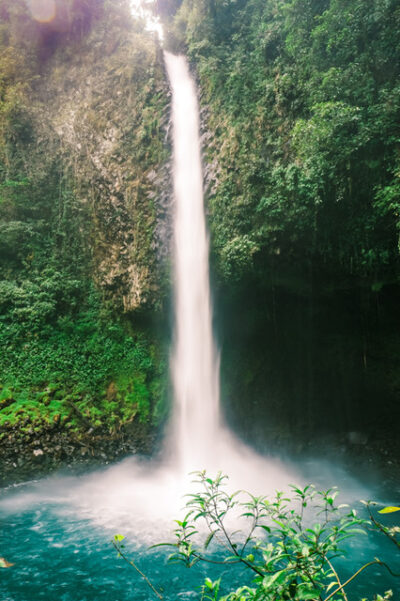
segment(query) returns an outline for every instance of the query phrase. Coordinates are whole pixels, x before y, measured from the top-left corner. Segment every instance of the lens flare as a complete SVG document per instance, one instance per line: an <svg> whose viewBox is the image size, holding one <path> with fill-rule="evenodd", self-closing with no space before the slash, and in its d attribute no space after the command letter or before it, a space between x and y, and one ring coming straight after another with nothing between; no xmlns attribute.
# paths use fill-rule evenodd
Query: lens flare
<svg viewBox="0 0 400 601"><path fill-rule="evenodd" d="M158 36L162 43L164 37L163 33L163 29L159 18L155 16L154 12L152 10L152 5L154 5L156 0L130 0L131 12L133 17L137 18L144 19L145 23L145 27L147 31L155 32Z"/></svg>
<svg viewBox="0 0 400 601"><path fill-rule="evenodd" d="M51 22L55 18L56 14L56 4L55 0L28 0L27 3L32 16L35 20L42 23L46 23Z"/></svg>

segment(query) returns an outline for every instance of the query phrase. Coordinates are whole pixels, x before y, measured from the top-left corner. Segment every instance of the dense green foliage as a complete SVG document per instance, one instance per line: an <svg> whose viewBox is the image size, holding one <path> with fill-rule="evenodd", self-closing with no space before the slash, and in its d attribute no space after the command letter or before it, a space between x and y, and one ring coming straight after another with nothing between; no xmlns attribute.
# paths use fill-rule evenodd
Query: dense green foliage
<svg viewBox="0 0 400 601"><path fill-rule="evenodd" d="M397 277L399 210L399 92L400 10L396 0L381 0L377 2L321 0L249 0L184 0L172 27L174 37L187 47L190 57L197 65L205 104L209 106L208 126L213 134L207 152L210 163L219 160L210 197L211 226L220 272L230 280L239 278L253 269L265 278L265 264L283 266L294 260L307 280L310 268L325 276L340 273L343 278L366 277L375 286Z"/></svg>
<svg viewBox="0 0 400 601"><path fill-rule="evenodd" d="M52 306L54 302L50 294L41 291L39 302L35 301L34 307L28 305L27 309L36 319L32 330L12 318L7 325L3 319L0 342L4 351L2 365L3 388L0 393L0 424L12 424L18 419L27 430L33 425L39 427L43 421L54 420L69 423L69 427L102 426L113 431L130 422L139 414L141 420L162 418L164 369L159 350L142 334L130 335L111 313L102 307L94 291L83 302L84 309L78 310L75 314L60 312L51 323L47 314L43 319L42 328L38 329L41 320L35 309Z"/></svg>
<svg viewBox="0 0 400 601"><path fill-rule="evenodd" d="M221 333L224 395L240 423L259 424L265 439L264 411L271 425L278 414L286 425L309 427L320 416L320 427L335 423L348 430L362 428L365 416L387 428L388 416L398 415L400 345L397 330L399 191L399 7L394 0L376 2L320 0L160 0L156 3L165 20L169 18L169 44L188 53L199 75L206 139L209 211ZM164 279L157 261L157 185L168 195L168 181L160 182L160 167L168 157L163 128L167 95L159 47L141 25L132 21L126 0L57 0L57 18L49 23L34 22L24 1L0 0L0 297L2 354L0 383L16 397L30 398L28 379L34 394L53 382L68 394L81 384L94 400L123 375L121 356L143 351L157 374L163 372L162 347L143 316L143 310L161 309ZM153 372L137 367L152 408L158 402L149 388ZM370 408L378 392L388 408L376 418ZM96 367L87 371L88 356ZM5 415L17 412L8 404Z"/></svg>
<svg viewBox="0 0 400 601"><path fill-rule="evenodd" d="M130 15L128 2L58 0L56 18L50 23L37 23L32 17L24 1L0 0L0 342L2 350L0 364L0 425L11 426L18 422L26 429L54 421L79 429L99 425L112 432L139 416L142 421L158 421L162 416L165 393L165 365L162 345L150 327L136 325L135 314L123 316L123 306L130 311L129 301L123 301L127 280L132 279L126 257L146 275L140 286L154 288L154 242L155 208L146 195L150 187L146 174L163 162L166 151L161 140L160 121L165 102L162 96L162 76L156 43ZM110 127L121 142L110 157L95 154L97 146L108 143ZM116 202L119 163L125 152L127 176ZM75 94L73 113L62 114L71 94ZM90 81L89 100L76 96ZM121 233L120 220L135 233ZM119 287L106 274L116 270ZM84 131L82 139L67 139L76 132ZM123 264L112 245L126 256ZM79 120L71 131L71 117ZM129 92L130 99L116 97ZM151 296L147 288L141 297ZM96 161L104 161L99 170ZM115 270L113 261L121 261Z"/></svg>
<svg viewBox="0 0 400 601"><path fill-rule="evenodd" d="M167 39L170 46L187 53L198 76L204 133L204 150L208 181L207 197L212 249L212 263L216 292L216 321L221 342L223 395L233 423L252 441L257 429L261 442L289 438L302 432L308 444L315 432L369 430L372 434L389 430L399 419L400 330L398 316L399 280L399 85L400 11L396 0L343 0L185 0L177 2L159 0L160 10L170 10Z"/></svg>

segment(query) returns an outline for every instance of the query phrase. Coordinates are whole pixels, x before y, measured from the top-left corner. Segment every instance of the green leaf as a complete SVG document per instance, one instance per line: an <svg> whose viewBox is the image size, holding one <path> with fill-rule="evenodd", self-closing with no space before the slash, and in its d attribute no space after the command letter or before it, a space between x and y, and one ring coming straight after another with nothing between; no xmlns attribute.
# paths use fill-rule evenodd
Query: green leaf
<svg viewBox="0 0 400 601"><path fill-rule="evenodd" d="M325 593L329 592L329 590L335 586L337 586L337 582L335 581L331 582L327 587Z"/></svg>
<svg viewBox="0 0 400 601"><path fill-rule="evenodd" d="M125 536L120 534L118 534L114 536L114 540L117 542L120 542L125 539Z"/></svg>
<svg viewBox="0 0 400 601"><path fill-rule="evenodd" d="M309 600L309 601L318 599L321 592L315 589L314 589L312 590L297 590L296 593L296 598L300 601L304 601Z"/></svg>
<svg viewBox="0 0 400 601"><path fill-rule="evenodd" d="M13 566L14 564L7 561L5 558L1 557L0 558L0 568L9 568Z"/></svg>
<svg viewBox="0 0 400 601"><path fill-rule="evenodd" d="M207 538L204 544L204 548L207 549L211 542L213 538L216 533L216 531L212 531L207 537Z"/></svg>
<svg viewBox="0 0 400 601"><path fill-rule="evenodd" d="M395 512L400 511L400 507L392 506L390 506L378 511L378 513L382 514L386 514Z"/></svg>
<svg viewBox="0 0 400 601"><path fill-rule="evenodd" d="M264 577L264 586L266 591L271 591L272 589L271 588L273 584L277 581L282 583L282 577L285 577L286 573L286 569L284 569L277 572L271 576L268 576Z"/></svg>
<svg viewBox="0 0 400 601"><path fill-rule="evenodd" d="M165 546L172 547L176 547L176 544L172 543L159 543L152 545L148 548L151 549L158 547Z"/></svg>
<svg viewBox="0 0 400 601"><path fill-rule="evenodd" d="M366 531L361 529L362 528L351 528L346 531L349 533L354 534L358 534L367 535L367 533Z"/></svg>

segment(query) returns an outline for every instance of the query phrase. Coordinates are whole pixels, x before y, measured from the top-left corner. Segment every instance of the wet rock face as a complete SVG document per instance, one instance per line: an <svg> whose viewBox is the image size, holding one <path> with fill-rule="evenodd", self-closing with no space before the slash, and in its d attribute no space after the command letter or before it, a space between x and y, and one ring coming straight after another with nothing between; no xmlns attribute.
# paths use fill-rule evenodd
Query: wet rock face
<svg viewBox="0 0 400 601"><path fill-rule="evenodd" d="M171 235L170 218L171 187L168 166L168 89L165 78L162 55L155 40L146 34L126 31L107 56L101 53L101 46L107 43L107 34L94 31L76 55L66 60L65 54L55 55L48 65L48 72L36 83L31 112L35 134L27 158L32 172L38 171L41 160L49 168L54 160L60 175L60 185L74 198L74 211L84 215L81 221L82 238L94 280L108 298L126 312L157 305L159 301L161 282L167 278L167 260Z"/></svg>
<svg viewBox="0 0 400 601"><path fill-rule="evenodd" d="M51 53L43 57L31 35L22 40L20 23L32 27L25 1L4 0L1 18L10 13L0 45L1 57L12 56L10 77L3 83L0 117L0 184L1 192L0 281L0 309L10 333L1 338L4 350L0 376L0 476L24 469L27 475L80 461L109 461L124 453L147 448L147 419L153 419L152 409L162 404L162 393L152 381L161 378L161 344L153 330L153 323L160 319L164 294L168 291L169 224L170 202L168 118L169 92L164 71L162 54L155 37L129 18L129 1L107 2L90 27L81 29L79 36L68 34L56 39ZM112 420L92 419L95 430L78 408L86 394L89 413L112 415ZM121 383L119 392L109 390L109 402L125 407L114 411L103 398L111 380ZM138 422L129 435L125 422L137 415ZM61 387L54 405L53 385ZM145 347L146 368L139 357ZM97 431L99 422L110 431Z"/></svg>

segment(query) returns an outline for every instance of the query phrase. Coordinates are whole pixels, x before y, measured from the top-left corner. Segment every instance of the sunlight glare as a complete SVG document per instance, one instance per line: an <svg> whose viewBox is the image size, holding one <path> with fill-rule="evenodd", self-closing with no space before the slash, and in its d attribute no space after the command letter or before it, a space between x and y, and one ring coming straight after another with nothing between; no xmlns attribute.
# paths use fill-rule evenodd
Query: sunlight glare
<svg viewBox="0 0 400 601"><path fill-rule="evenodd" d="M154 5L155 0L130 0L131 10L134 17L138 17L144 19L146 26L146 30L156 32L158 36L161 41L163 40L163 31L162 26L159 19L152 13L151 9L151 5Z"/></svg>
<svg viewBox="0 0 400 601"><path fill-rule="evenodd" d="M46 23L50 22L55 18L56 14L56 5L55 0L28 0L27 4L33 18L37 21L42 23Z"/></svg>

